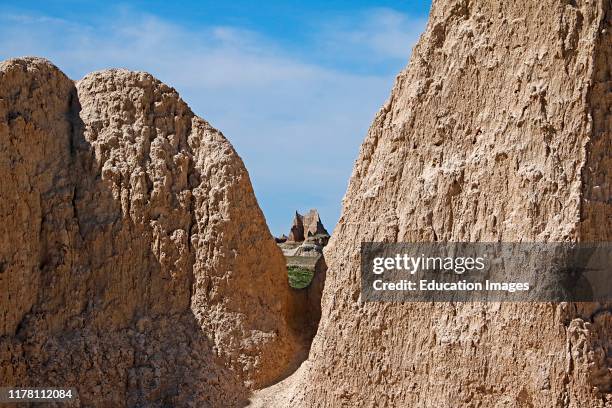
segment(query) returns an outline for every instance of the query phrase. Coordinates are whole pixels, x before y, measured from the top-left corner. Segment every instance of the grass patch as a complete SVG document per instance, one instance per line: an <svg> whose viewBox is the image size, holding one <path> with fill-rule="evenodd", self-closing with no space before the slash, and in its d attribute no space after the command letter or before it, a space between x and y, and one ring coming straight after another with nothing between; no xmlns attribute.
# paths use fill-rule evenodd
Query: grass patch
<svg viewBox="0 0 612 408"><path fill-rule="evenodd" d="M303 268L295 266L288 266L288 279L290 287L297 289L303 289L310 285L314 276L314 272L310 270Z"/></svg>

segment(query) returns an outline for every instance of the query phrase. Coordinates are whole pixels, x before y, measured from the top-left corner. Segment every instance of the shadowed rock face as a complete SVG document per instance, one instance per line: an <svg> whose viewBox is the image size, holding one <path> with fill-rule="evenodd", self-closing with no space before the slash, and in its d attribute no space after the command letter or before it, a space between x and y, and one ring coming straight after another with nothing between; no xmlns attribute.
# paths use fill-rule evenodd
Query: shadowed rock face
<svg viewBox="0 0 612 408"><path fill-rule="evenodd" d="M92 73L75 84L48 61L30 58L4 61L0 66L0 245L0 376L3 385L76 386L83 406L241 406L250 389L271 383L284 373L297 347L285 319L289 311L289 292L283 256L271 237L256 201L244 165L224 136L190 111L174 90L145 73L114 70Z"/></svg>
<svg viewBox="0 0 612 408"><path fill-rule="evenodd" d="M361 303L360 298L360 243L371 241L610 241L612 237L611 144L612 76L611 4L608 0L582 1L527 0L523 2L434 0L427 29L414 50L408 67L398 76L390 98L377 115L362 146L345 198L342 216L324 253L329 266L323 297L322 317L308 360L296 374L263 398L269 406L329 407L362 406L419 407L500 407L602 406L611 400L610 338L612 334L612 315L606 305L588 304Z"/></svg>

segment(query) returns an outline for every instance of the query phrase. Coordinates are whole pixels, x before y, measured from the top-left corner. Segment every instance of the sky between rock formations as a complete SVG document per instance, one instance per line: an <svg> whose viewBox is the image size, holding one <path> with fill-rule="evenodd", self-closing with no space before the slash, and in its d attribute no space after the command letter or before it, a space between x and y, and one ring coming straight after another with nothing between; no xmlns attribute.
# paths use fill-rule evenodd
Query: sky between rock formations
<svg viewBox="0 0 612 408"><path fill-rule="evenodd" d="M340 215L341 203L360 145L375 114L387 98L396 75L407 63L411 50L425 26L431 1L268 1L263 4L247 0L166 2L162 1L134 1L111 5L106 1L51 0L44 2L26 1L0 5L0 59L29 55L47 57L73 79L79 79L91 71L114 67L148 71L167 84L176 88L195 113L207 120L226 135L245 162L257 197L273 234L287 233L295 210L303 212L316 207L330 233Z"/></svg>

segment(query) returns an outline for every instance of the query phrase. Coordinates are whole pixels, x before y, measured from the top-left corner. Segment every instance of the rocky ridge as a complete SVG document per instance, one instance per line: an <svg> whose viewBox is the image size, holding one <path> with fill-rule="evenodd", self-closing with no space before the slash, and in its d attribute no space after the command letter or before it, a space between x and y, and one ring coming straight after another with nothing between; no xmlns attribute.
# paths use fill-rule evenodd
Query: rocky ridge
<svg viewBox="0 0 612 408"><path fill-rule="evenodd" d="M76 386L80 397L74 406L242 406L251 389L271 383L286 372L298 348L290 324L291 302L283 256L271 236L259 209L244 165L224 135L193 114L175 91L146 73L115 70L96 72L74 83L48 61L26 57L0 63L0 234L0 376L4 386Z"/></svg>
<svg viewBox="0 0 612 408"><path fill-rule="evenodd" d="M362 146L343 203L342 216L324 253L329 267L323 297L321 321L308 358L296 374L259 394L254 406L319 407L371 406L452 407L596 407L612 405L612 360L609 353L612 330L612 313L606 304L422 303L364 303L360 298L360 243L371 241L393 242L464 241L610 241L612 237L612 170L610 165L612 92L612 3L608 0L578 1L528 0L522 2L434 0L426 31L413 51L408 67L397 78L389 99L377 115Z"/></svg>

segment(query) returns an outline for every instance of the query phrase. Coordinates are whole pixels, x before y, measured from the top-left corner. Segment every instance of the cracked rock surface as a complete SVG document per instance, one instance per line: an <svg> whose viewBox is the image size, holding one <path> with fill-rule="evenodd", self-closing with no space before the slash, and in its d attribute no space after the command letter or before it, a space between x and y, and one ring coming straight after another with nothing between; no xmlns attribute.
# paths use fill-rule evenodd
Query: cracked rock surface
<svg viewBox="0 0 612 408"><path fill-rule="evenodd" d="M0 63L0 271L0 376L3 385L76 387L80 396L75 406L119 407L124 406L242 406L251 389L265 386L283 375L296 351L295 338L288 325L290 298L284 259L267 228L244 165L226 138L190 110L175 91L146 73L117 70L94 72L75 84L47 60L23 58Z"/></svg>
<svg viewBox="0 0 612 408"><path fill-rule="evenodd" d="M291 378L259 394L261 406L322 407L597 407L612 405L611 355L612 317L607 304L468 303L365 303L360 300L360 243L374 241L400 242L457 241L612 241L612 36L612 3L608 0L550 0L500 1L434 0L427 29L414 49L408 67L399 74L387 103L378 113L361 148L343 204L342 216L325 251L328 269L319 328L307 360Z"/></svg>

